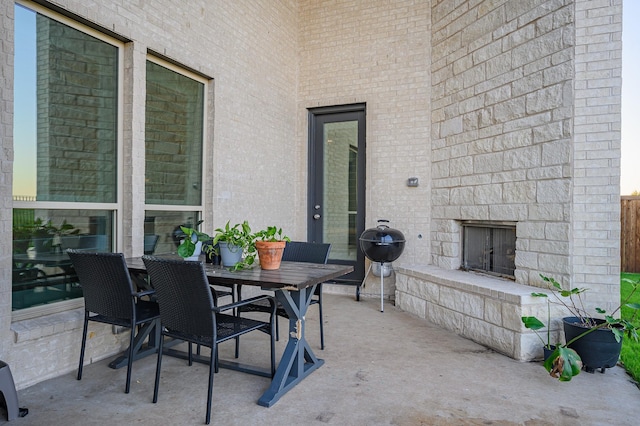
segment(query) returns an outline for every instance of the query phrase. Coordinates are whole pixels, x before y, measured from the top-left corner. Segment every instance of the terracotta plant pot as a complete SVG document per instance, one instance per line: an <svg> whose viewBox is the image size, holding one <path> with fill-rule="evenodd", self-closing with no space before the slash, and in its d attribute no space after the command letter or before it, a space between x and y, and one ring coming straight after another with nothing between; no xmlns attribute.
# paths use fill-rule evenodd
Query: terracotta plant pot
<svg viewBox="0 0 640 426"><path fill-rule="evenodd" d="M281 263L283 252L286 245L285 241L272 242L262 241L256 241L255 245L258 253L261 268L267 270L274 270L279 268Z"/></svg>

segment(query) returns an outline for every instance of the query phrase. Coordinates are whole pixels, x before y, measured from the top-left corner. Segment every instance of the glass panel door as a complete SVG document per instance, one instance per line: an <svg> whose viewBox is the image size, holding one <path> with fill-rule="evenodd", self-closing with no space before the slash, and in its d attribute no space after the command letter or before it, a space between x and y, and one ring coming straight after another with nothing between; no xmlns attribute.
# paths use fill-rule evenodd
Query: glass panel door
<svg viewBox="0 0 640 426"><path fill-rule="evenodd" d="M363 104L344 108L340 107L311 110L310 166L309 185L310 191L309 204L309 241L332 243L329 263L352 264L355 272L343 278L348 281L361 281L364 276L364 257L359 248L358 238L363 230L364 218L364 169L365 116Z"/></svg>

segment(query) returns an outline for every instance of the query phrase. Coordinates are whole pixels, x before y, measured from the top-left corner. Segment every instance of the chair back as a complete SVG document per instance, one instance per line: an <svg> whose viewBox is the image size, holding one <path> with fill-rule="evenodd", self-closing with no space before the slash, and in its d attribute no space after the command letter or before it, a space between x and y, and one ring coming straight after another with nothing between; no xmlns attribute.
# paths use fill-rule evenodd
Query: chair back
<svg viewBox="0 0 640 426"><path fill-rule="evenodd" d="M134 311L133 287L123 253L92 252L80 251L69 249L67 251L79 280L83 293L86 311L114 318L127 319L133 319Z"/></svg>
<svg viewBox="0 0 640 426"><path fill-rule="evenodd" d="M168 259L151 256L143 256L143 260L150 278L150 281L156 292L156 296L159 306L162 325L171 331L194 336L213 336L215 328L215 317L212 312L215 303L203 265L199 262L174 259Z"/></svg>
<svg viewBox="0 0 640 426"><path fill-rule="evenodd" d="M326 264L328 260L331 244L327 243L316 243L293 241L287 243L284 250L282 260L287 261L307 262L314 263Z"/></svg>

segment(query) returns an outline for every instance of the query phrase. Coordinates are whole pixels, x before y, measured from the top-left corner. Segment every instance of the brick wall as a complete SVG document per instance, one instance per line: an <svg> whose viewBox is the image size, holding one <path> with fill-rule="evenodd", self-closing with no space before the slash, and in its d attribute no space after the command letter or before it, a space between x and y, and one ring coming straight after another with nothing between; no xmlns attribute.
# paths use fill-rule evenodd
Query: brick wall
<svg viewBox="0 0 640 426"><path fill-rule="evenodd" d="M575 109L573 155L572 208L572 256L571 273L574 284L589 286L588 298L591 303L596 303L610 312L619 302L620 244L620 148L621 95L622 0L600 0L596 1L577 1L575 7L576 22L575 85Z"/></svg>
<svg viewBox="0 0 640 426"><path fill-rule="evenodd" d="M429 139L430 129L430 7L429 2L398 0L391 2L369 1L354 1L300 0L299 4L300 14L300 61L298 117L298 145L295 154L301 164L307 161L307 147L308 122L306 108L366 102L366 227L374 226L379 218L389 219L392 227L402 230L407 240L405 251L397 263L421 263L429 260L429 189L431 152ZM306 185L306 174L301 169L295 177L297 187L304 189ZM408 188L405 181L412 176L420 177L420 187ZM298 205L305 205L306 198L303 189Z"/></svg>

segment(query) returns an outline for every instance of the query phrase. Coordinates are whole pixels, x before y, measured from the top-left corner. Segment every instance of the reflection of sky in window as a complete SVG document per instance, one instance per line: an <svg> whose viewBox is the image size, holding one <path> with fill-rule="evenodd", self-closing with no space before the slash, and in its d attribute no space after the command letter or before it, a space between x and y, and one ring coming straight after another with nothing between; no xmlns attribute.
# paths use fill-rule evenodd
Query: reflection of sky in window
<svg viewBox="0 0 640 426"><path fill-rule="evenodd" d="M37 127L36 118L37 114L36 101L36 14L16 4L15 11L15 49L14 88L14 160L13 195L36 196L36 131Z"/></svg>

